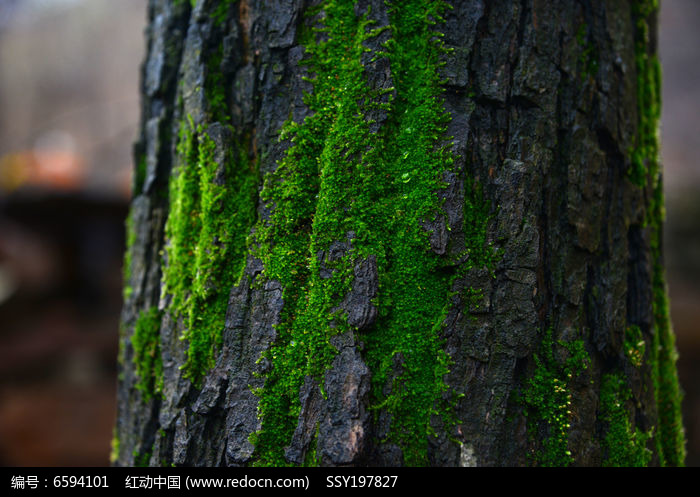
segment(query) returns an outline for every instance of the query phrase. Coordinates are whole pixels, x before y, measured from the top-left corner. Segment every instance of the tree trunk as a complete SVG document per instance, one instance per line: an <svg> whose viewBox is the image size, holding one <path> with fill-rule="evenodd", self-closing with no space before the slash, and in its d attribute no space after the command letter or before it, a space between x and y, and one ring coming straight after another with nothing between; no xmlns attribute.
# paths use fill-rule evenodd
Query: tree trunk
<svg viewBox="0 0 700 497"><path fill-rule="evenodd" d="M682 465L684 453L675 347L669 322L661 247L663 201L657 139L659 96L655 1L426 0L284 1L149 0L148 54L143 69L143 119L135 154L134 196L128 226L118 412L113 457L118 465L481 465Z"/></svg>

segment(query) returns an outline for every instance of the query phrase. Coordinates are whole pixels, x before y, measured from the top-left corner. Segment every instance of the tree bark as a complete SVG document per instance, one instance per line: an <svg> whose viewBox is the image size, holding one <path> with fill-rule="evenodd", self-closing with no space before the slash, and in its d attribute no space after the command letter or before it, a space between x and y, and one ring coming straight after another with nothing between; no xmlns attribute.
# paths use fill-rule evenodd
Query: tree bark
<svg viewBox="0 0 700 497"><path fill-rule="evenodd" d="M655 2L607 0L321 1L149 0L148 54L143 67L141 133L135 149L134 193L128 227L118 409L113 458L117 465L390 465L483 466L502 465L683 465L684 445L675 350L668 314L661 247L663 200L657 138L659 95Z"/></svg>

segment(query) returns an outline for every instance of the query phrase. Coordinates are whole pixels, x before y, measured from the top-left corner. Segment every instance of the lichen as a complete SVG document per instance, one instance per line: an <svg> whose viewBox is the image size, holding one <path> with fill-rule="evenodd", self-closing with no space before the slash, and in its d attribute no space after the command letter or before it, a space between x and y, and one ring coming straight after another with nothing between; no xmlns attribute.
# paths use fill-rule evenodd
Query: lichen
<svg viewBox="0 0 700 497"><path fill-rule="evenodd" d="M634 428L630 420L630 414L629 403L632 397L630 390L621 374L607 374L602 377L600 395L600 416L598 420L602 421L605 434L602 445L604 458L602 466L623 467L646 467L652 459L652 453L646 446L652 435L652 431L643 432L638 428Z"/></svg>
<svg viewBox="0 0 700 497"><path fill-rule="evenodd" d="M571 407L572 403L571 382L588 367L590 361L582 339L567 343L559 341L555 343L552 337L552 331L549 327L545 332L538 354L534 354L535 369L531 377L527 380L523 396L528 429L532 441L536 448L533 454L533 462L541 466L568 466L574 462L574 458L568 447L568 435L572 414ZM555 357L555 347L560 347L568 351L565 361L558 361Z"/></svg>

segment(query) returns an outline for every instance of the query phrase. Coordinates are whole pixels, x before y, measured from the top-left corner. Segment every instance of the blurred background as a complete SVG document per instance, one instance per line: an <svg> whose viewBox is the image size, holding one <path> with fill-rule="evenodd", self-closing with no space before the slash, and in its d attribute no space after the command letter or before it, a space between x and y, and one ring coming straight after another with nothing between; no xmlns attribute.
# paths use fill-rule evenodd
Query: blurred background
<svg viewBox="0 0 700 497"><path fill-rule="evenodd" d="M145 49L146 0L0 0L0 465L108 465L115 411L117 339L121 304L121 270L124 246L124 221L128 207L132 161L131 151L139 121L139 68Z"/></svg>
<svg viewBox="0 0 700 497"><path fill-rule="evenodd" d="M0 0L0 465L38 466L77 465L97 466L108 464L116 404L116 362L121 293L121 271L124 243L124 221L128 206L132 163L131 146L136 137L139 115L139 68L145 49L146 0ZM698 141L700 125L700 0L665 0L661 2L660 52L664 73L662 129L662 145L667 200L666 255L673 318L680 356L678 366L685 395L684 415L688 444L687 465L700 466L700 184Z"/></svg>

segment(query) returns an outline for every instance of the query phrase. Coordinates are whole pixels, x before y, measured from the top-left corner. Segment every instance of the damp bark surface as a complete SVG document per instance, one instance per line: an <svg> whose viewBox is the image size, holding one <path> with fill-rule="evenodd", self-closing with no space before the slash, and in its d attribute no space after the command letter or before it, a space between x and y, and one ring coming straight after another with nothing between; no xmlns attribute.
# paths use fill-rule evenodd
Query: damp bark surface
<svg viewBox="0 0 700 497"><path fill-rule="evenodd" d="M674 340L668 316L662 250L663 190L657 138L660 80L656 50L656 3L652 1L426 0L291 1L149 0L146 56L142 70L142 124L134 150L135 172L125 260L118 407L112 456L115 465L274 466L612 466L683 465L684 449Z"/></svg>

